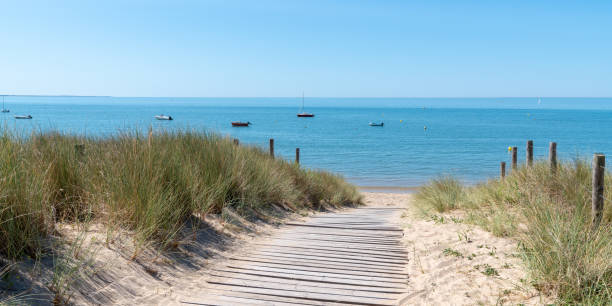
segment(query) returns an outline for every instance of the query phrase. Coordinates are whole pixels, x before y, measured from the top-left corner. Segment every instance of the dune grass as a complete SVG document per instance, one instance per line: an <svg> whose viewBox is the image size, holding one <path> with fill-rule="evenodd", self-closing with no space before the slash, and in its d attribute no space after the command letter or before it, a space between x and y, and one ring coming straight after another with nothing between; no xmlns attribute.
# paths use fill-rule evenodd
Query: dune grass
<svg viewBox="0 0 612 306"><path fill-rule="evenodd" d="M443 212L459 208L467 213L466 221L480 226L498 236L512 237L518 240L520 252L531 275L534 286L543 292L557 295L559 304L572 304L607 305L612 303L612 203L608 199L612 192L612 176L606 172L604 216L599 228L593 230L591 224L591 168L588 162L578 160L560 164L556 173L552 173L546 162L537 162L532 168L521 167L502 180L493 180L474 186L465 186L453 177L439 178L422 187L415 197L417 206L427 212Z"/></svg>
<svg viewBox="0 0 612 306"><path fill-rule="evenodd" d="M45 238L54 233L57 222L74 222L85 219L94 220L111 228L124 228L133 232L137 241L152 241L163 247L174 240L186 219L195 214L219 213L226 207L264 210L276 204L297 208L317 208L321 205L345 205L361 202L361 197L355 187L346 182L339 176L321 171L309 170L279 158L274 159L259 148L232 144L232 140L213 134L194 131L159 132L151 135L130 132L104 138L91 138L50 133L35 133L28 137L21 137L10 132L0 134L0 257L14 260L24 256L36 257L45 252Z"/></svg>

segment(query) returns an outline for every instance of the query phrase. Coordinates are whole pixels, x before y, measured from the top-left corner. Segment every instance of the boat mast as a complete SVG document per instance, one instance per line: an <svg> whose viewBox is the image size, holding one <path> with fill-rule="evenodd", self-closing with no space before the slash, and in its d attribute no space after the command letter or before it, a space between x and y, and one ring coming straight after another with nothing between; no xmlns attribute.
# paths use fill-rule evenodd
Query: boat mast
<svg viewBox="0 0 612 306"><path fill-rule="evenodd" d="M301 111L299 112L303 113L304 107L304 91L302 97L302 102Z"/></svg>

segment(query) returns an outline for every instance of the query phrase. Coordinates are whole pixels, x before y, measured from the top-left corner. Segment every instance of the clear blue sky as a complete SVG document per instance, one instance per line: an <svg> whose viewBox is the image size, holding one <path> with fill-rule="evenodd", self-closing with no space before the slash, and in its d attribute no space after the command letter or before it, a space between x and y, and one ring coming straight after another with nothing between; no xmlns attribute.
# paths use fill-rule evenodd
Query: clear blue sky
<svg viewBox="0 0 612 306"><path fill-rule="evenodd" d="M54 94L140 96L242 97L284 97L301 95L327 97L407 97L612 96L612 1L378 1L339 0L175 1L24 1L0 2L0 93L17 94Z"/></svg>

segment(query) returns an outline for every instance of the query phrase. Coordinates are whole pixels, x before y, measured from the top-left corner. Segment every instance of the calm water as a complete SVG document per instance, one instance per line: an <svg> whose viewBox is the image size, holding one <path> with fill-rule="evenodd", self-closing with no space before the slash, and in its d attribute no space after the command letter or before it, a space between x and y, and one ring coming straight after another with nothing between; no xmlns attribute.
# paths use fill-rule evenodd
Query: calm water
<svg viewBox="0 0 612 306"><path fill-rule="evenodd" d="M51 129L95 136L106 135L127 129L172 129L183 128L206 129L239 138L241 142L267 147L268 138L275 138L276 153L293 160L296 147L300 147L302 164L309 167L320 168L342 173L351 181L362 186L416 186L442 174L453 174L468 182L474 182L498 175L499 161L509 161L508 146L519 146L519 160L524 160L524 146L527 139L534 139L536 157L546 157L549 141L557 141L561 158L590 157L593 152L612 154L612 99L544 98L539 105L536 98L488 99L358 99L312 98L306 100L307 110L316 114L316 118L296 118L301 99L293 98L139 98L87 97L23 97L8 96L5 105L12 113L2 114L5 126L26 132L32 129ZM232 128L229 121L251 121L253 125L247 128ZM155 121L153 116L160 113L173 115L175 121ZM14 114L32 114L33 120L14 120ZM369 121L384 121L384 127L369 127Z"/></svg>

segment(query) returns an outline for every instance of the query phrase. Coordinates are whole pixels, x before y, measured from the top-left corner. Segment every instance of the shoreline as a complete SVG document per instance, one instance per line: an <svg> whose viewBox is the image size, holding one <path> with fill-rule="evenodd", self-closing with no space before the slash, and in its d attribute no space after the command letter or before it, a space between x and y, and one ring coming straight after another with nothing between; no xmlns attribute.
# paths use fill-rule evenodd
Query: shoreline
<svg viewBox="0 0 612 306"><path fill-rule="evenodd" d="M407 187L399 186L362 186L356 185L356 186L360 192L382 193L403 194L413 194L417 192L420 186L411 186Z"/></svg>

